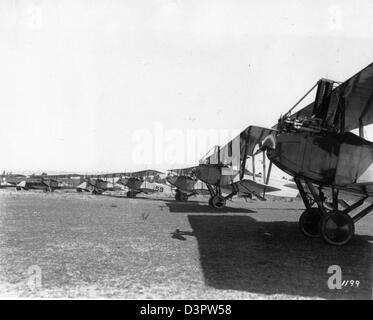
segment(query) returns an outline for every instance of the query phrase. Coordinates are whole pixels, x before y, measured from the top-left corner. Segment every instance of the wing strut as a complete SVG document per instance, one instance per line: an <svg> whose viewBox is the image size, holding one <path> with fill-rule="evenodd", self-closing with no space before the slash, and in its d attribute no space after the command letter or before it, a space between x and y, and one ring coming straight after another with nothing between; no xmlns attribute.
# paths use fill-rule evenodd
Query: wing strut
<svg viewBox="0 0 373 320"><path fill-rule="evenodd" d="M270 161L269 164L267 176L265 180L265 186L263 192L263 198L265 197L266 189L267 185L268 185L271 173L272 165L272 161ZM264 155L264 150L263 152L263 157Z"/></svg>
<svg viewBox="0 0 373 320"><path fill-rule="evenodd" d="M303 101L304 98L308 96L308 95L319 83L320 82L316 82L316 83L302 98L296 102L296 104L284 115L286 116L290 115L292 111L293 111L295 107L299 105L299 103Z"/></svg>

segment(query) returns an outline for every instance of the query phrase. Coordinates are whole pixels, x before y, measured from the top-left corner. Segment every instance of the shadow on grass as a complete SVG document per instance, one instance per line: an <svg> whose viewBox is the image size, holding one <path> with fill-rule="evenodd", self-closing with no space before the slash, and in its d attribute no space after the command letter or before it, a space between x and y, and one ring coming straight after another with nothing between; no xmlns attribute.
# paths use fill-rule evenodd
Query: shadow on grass
<svg viewBox="0 0 373 320"><path fill-rule="evenodd" d="M221 209L215 209L209 206L207 202L206 203L197 201L189 201L184 202L170 201L164 201L166 206L161 206L161 208L165 207L169 208L169 211L175 213L212 213L216 214L227 213L252 213L257 212L246 208L239 208L231 207L227 206Z"/></svg>
<svg viewBox="0 0 373 320"><path fill-rule="evenodd" d="M307 239L299 232L297 223L281 221L273 222L259 222L249 216L207 215L189 215L188 218L193 231L178 231L176 237L195 236L198 241L201 265L207 285L217 289L236 290L264 294L283 294L310 297L317 297L333 299L372 299L372 244L369 242L373 237L356 235L346 246L336 247L326 244L320 239ZM327 286L327 280L331 275L326 272L330 265L339 265L342 269L342 280L360 280L360 287L345 287L339 290L330 290Z"/></svg>

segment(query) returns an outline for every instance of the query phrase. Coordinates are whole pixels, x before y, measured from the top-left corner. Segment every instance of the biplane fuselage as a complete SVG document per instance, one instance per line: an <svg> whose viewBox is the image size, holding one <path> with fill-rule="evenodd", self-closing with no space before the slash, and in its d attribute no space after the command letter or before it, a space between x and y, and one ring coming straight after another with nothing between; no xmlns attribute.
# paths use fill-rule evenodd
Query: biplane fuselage
<svg viewBox="0 0 373 320"><path fill-rule="evenodd" d="M171 183L170 184L183 192L188 193L194 192L194 190L197 180L192 178L192 177L185 175L171 175L166 177L167 182Z"/></svg>
<svg viewBox="0 0 373 320"><path fill-rule="evenodd" d="M200 164L196 169L196 175L198 179L208 184L216 186L225 186L233 183L235 179L239 175L239 171L237 170L217 164Z"/></svg>
<svg viewBox="0 0 373 320"><path fill-rule="evenodd" d="M357 189L362 188L363 184L367 192L373 195L373 176L373 143L366 140L349 132L343 134L335 133L293 133L282 133L276 136L276 147L267 151L268 158L282 170L293 176L301 176L317 184L321 184L327 186L334 186L345 189Z"/></svg>
<svg viewBox="0 0 373 320"><path fill-rule="evenodd" d="M125 186L132 190L140 190L144 182L141 178L135 177L130 177L126 179L126 181Z"/></svg>

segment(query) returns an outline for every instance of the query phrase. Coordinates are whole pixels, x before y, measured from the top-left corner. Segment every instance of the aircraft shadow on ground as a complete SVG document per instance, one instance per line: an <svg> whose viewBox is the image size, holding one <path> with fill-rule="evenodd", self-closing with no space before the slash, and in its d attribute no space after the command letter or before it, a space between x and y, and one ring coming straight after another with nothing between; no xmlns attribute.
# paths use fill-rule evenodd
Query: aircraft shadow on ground
<svg viewBox="0 0 373 320"><path fill-rule="evenodd" d="M162 201L160 202L168 201L171 199L169 198L160 198L150 197L146 195L142 195L142 196L137 195L136 197L130 198L126 196L128 195L123 195L107 194L98 195L101 197L118 198L123 199L134 200L138 199L137 200L157 201Z"/></svg>
<svg viewBox="0 0 373 320"><path fill-rule="evenodd" d="M310 297L316 297L334 299L372 299L372 244L369 242L373 237L356 235L347 245L338 247L325 244L320 238L310 239L303 236L298 229L297 223L284 221L268 222L259 222L249 216L219 215L188 215L192 231L179 231L172 233L174 239L184 240L191 236L197 237L200 254L200 261L206 284L216 289L237 290L261 294L283 294ZM327 285L327 281L330 276L327 272L329 265L338 265L342 268L342 280L359 280L359 287L345 287L341 289L330 290Z"/></svg>
<svg viewBox="0 0 373 320"><path fill-rule="evenodd" d="M215 209L209 206L207 202L205 203L197 201L189 201L184 202L170 201L164 201L166 207L168 207L170 212L177 213L212 213L216 214L225 213L253 213L257 211L255 211L245 208L237 208L228 206L221 209Z"/></svg>

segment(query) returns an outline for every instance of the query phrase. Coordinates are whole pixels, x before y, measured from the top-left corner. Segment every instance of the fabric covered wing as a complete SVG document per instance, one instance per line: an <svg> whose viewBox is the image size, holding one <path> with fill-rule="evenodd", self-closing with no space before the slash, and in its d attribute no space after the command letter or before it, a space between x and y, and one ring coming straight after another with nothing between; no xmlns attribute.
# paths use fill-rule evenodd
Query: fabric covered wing
<svg viewBox="0 0 373 320"><path fill-rule="evenodd" d="M331 99L330 103L331 105L328 115L328 121L332 122L338 110L344 106L345 114L345 131L350 131L357 128L360 126L365 126L373 123L373 63L339 86L331 93Z"/></svg>
<svg viewBox="0 0 373 320"><path fill-rule="evenodd" d="M176 169L171 169L167 171L174 173L178 175L192 175L197 167L198 166L194 166L192 167Z"/></svg>
<svg viewBox="0 0 373 320"><path fill-rule="evenodd" d="M344 131L350 131L357 128L368 125L373 123L373 63L372 63L349 79L341 84L332 91L330 95L330 104L326 121L330 124L336 124L338 120L337 118L340 113L344 113ZM291 116L298 118L311 117L314 107L314 103L311 103Z"/></svg>
<svg viewBox="0 0 373 320"><path fill-rule="evenodd" d="M252 193L256 195L259 194L257 195L263 194L263 192L269 193L268 192L280 191L281 189L267 185L256 182L252 180L245 179L235 183L235 184L238 188L239 193Z"/></svg>
<svg viewBox="0 0 373 320"><path fill-rule="evenodd" d="M243 160L248 157L253 155L253 152L256 146L262 142L267 136L275 131L274 129L266 128L255 126L249 126L244 130L237 136L225 145L220 148L220 162L225 165L231 166L235 170L240 170L240 165ZM206 159L208 163L214 163L208 160L212 159L217 159L216 155L213 155Z"/></svg>

